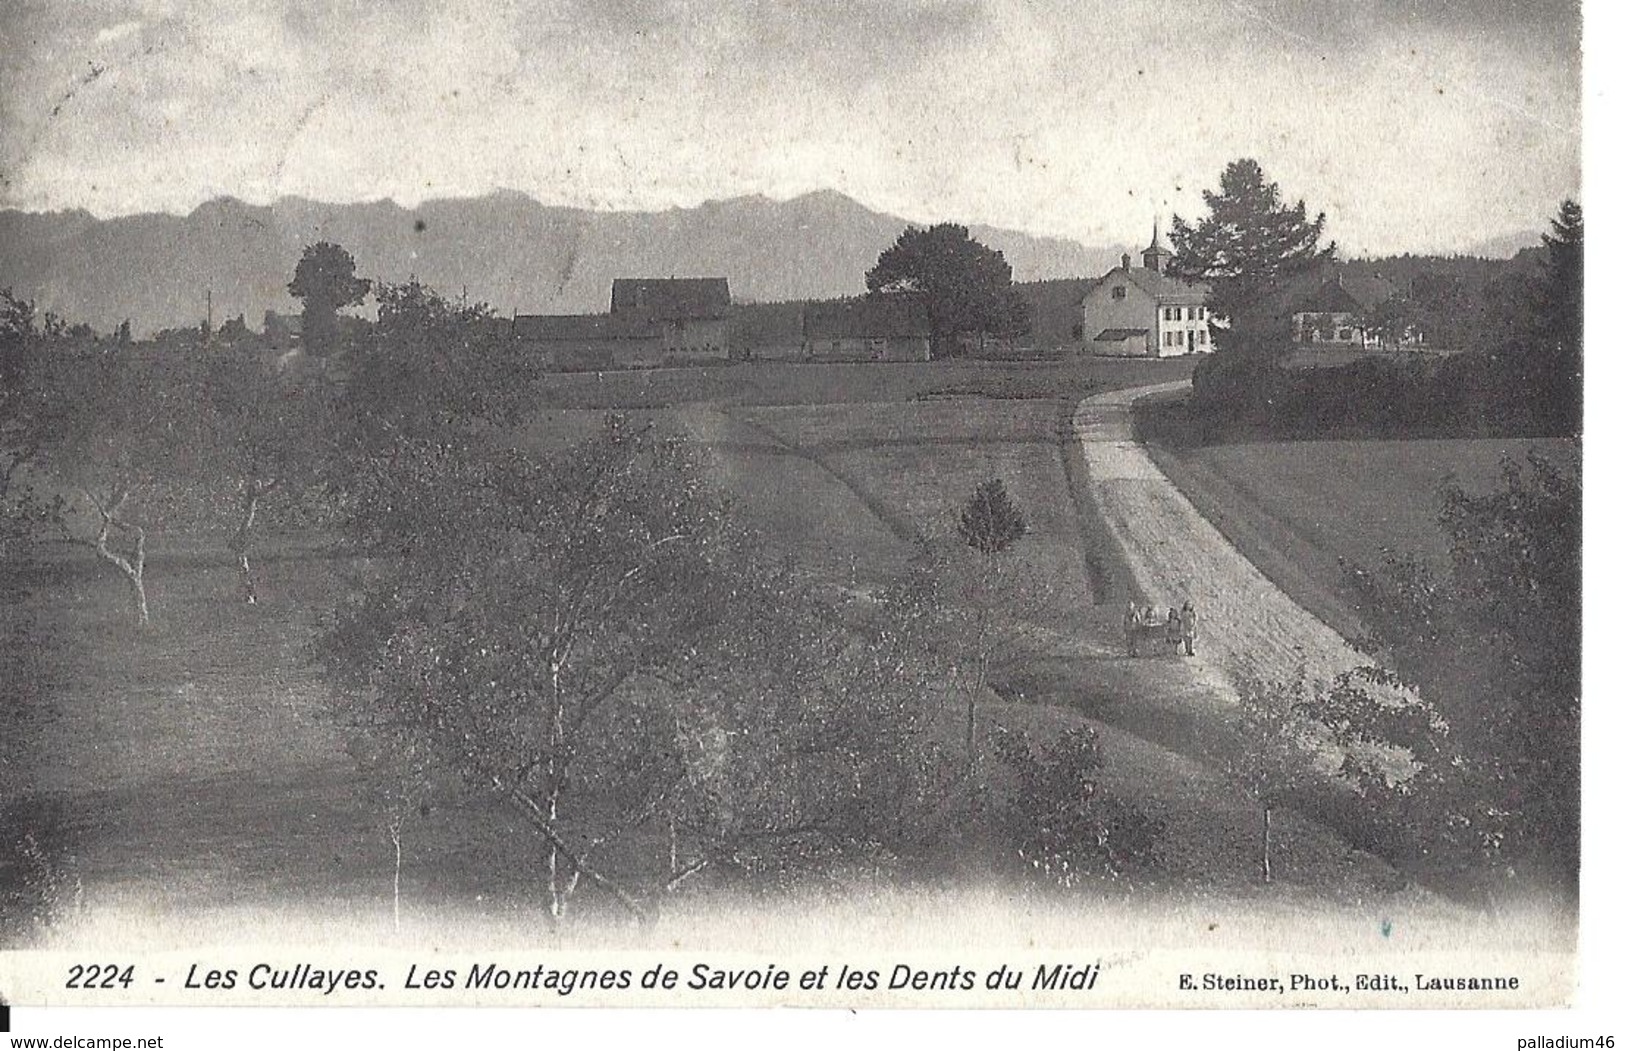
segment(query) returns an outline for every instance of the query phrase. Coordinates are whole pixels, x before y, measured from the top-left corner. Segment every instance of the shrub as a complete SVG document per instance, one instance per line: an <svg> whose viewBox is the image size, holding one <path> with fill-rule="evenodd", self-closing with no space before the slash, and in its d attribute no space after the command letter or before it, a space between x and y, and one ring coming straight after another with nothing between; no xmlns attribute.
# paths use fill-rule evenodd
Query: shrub
<svg viewBox="0 0 1625 1051"><path fill-rule="evenodd" d="M1091 877L1121 878L1145 870L1155 863L1155 850L1166 829L1165 823L1132 804L1103 795L1094 776L1105 764L1098 732L1091 727L1067 729L1053 744L1034 750L1024 733L1007 729L995 740L998 753L1015 775L1016 787L999 824L1007 836L1007 845L1026 871L1060 887L1071 888Z"/></svg>

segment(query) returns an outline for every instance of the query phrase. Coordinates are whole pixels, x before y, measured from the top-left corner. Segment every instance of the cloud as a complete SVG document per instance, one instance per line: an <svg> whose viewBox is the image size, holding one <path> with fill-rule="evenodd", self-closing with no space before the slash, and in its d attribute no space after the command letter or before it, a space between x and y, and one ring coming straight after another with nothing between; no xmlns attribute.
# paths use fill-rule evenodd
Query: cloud
<svg viewBox="0 0 1625 1051"><path fill-rule="evenodd" d="M672 0L235 4L156 0L151 4L103 3L74 18L55 5L26 5L4 25L20 59L0 73L0 203L40 208L87 205L102 213L187 208L220 191L263 202L283 193L344 201L390 195L403 202L512 186L554 203L655 208L750 192L781 196L829 186L911 218L983 221L1098 240L1141 239L1153 212L1192 212L1226 160L1255 155L1287 191L1329 211L1340 241L1376 250L1469 240L1535 224L1578 185L1578 49L1562 45L1567 5L1169 0L831 0L825 3ZM82 84L92 61L106 72Z"/></svg>

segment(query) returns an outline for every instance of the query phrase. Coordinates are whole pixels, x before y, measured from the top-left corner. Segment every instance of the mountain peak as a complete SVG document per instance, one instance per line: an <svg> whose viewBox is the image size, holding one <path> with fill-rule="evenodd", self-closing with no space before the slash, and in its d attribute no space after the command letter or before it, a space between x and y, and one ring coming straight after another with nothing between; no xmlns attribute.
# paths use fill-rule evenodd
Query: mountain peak
<svg viewBox="0 0 1625 1051"><path fill-rule="evenodd" d="M196 323L197 288L212 288L217 315L253 317L295 309L285 289L303 248L317 239L339 243L353 256L361 275L398 282L414 275L428 285L522 313L587 313L604 310L614 278L637 274L702 274L728 277L735 299L761 302L831 298L862 293L864 274L905 225L902 219L871 209L839 191L825 188L782 201L754 194L661 211L598 211L542 204L525 192L500 187L479 197L435 198L407 211L391 199L334 204L289 195L264 208L227 196L202 204L190 216L146 215L123 222L28 216L9 221L0 245L0 287L11 286L62 316L105 330L130 317L138 333ZM1094 275L1109 268L1109 254L1060 239L1040 239L1009 230L986 230L985 243L1004 251L1020 280Z"/></svg>

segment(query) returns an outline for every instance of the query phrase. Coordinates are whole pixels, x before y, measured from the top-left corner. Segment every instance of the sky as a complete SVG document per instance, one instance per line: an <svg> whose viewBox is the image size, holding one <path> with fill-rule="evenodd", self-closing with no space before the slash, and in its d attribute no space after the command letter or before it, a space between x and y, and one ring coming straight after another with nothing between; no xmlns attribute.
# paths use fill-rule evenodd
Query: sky
<svg viewBox="0 0 1625 1051"><path fill-rule="evenodd" d="M1327 231L1348 254L1461 249L1493 237L1543 228L1563 197L1580 197L1580 12L1576 0L906 0L559 0L239 2L235 0L5 0L0 5L0 206L38 211L83 207L100 216L190 209L222 194L262 204L288 194L335 202L392 198L401 204L515 188L545 203L647 211L754 193L779 198L829 188L910 220L985 223L1099 244L1140 242L1155 216L1204 214L1201 196L1231 159L1255 157L1288 198L1328 214Z"/></svg>

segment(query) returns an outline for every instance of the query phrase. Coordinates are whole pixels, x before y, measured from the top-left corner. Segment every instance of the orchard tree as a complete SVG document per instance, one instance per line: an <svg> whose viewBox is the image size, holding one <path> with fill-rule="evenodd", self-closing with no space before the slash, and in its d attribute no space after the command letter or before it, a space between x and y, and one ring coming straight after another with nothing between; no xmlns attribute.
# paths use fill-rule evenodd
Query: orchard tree
<svg viewBox="0 0 1625 1051"><path fill-rule="evenodd" d="M211 414L203 380L203 362L197 354L178 349L156 362L113 351L64 352L48 355L40 380L64 408L61 426L41 459L67 492L57 523L68 541L92 548L101 560L119 572L130 589L131 611L138 625L146 625L150 615L145 579L147 543L158 517L150 498L162 490L173 493L206 479L212 455L207 438Z"/></svg>
<svg viewBox="0 0 1625 1051"><path fill-rule="evenodd" d="M477 423L499 425L512 421L521 407L528 372L510 342L501 338L500 323L488 304L455 302L414 279L402 284L375 283L379 318L352 363L347 386L348 409L356 419L389 431L389 440L403 433L423 436Z"/></svg>
<svg viewBox="0 0 1625 1051"><path fill-rule="evenodd" d="M6 290L0 290L0 545L29 537L50 517L51 501L35 487L35 469L44 448L51 442L63 418L64 404L42 384L44 357L44 334L39 330L34 305Z"/></svg>
<svg viewBox="0 0 1625 1051"><path fill-rule="evenodd" d="M255 528L266 500L278 496L286 507L315 508L324 496L322 481L334 452L338 392L315 371L296 363L278 370L254 352L227 348L210 357L206 378L212 455L207 463L216 487L229 486L237 496L229 549L239 571L240 593L245 604L257 605L258 595L251 559Z"/></svg>
<svg viewBox="0 0 1625 1051"><path fill-rule="evenodd" d="M1243 681L1239 685L1240 713L1229 748L1222 758L1226 772L1257 809L1259 817L1258 863L1261 881L1273 881L1274 819L1276 812L1296 799L1305 787L1317 780L1313 767L1313 753L1318 737L1312 714L1311 691L1302 667L1290 682Z"/></svg>
<svg viewBox="0 0 1625 1051"><path fill-rule="evenodd" d="M355 277L356 265L351 254L338 245L328 242L319 242L306 248L296 268L293 280L288 285L289 294L303 301L302 342L307 351L317 357L326 357L337 348L339 340L338 312L347 307L361 304L370 289L369 281Z"/></svg>
<svg viewBox="0 0 1625 1051"><path fill-rule="evenodd" d="M515 808L542 839L548 910L562 922L582 886L597 887L641 919L649 916L650 873L665 871L655 887L674 887L717 863L747 870L771 857L784 864L873 845L906 811L901 798L928 799L909 740L921 691L908 677L903 634L866 645L792 580L761 562L723 499L709 489L693 449L611 416L596 437L546 460L449 434L404 443L374 464L378 477L348 529L356 545L377 555L323 646L343 720L417 742L450 770Z"/></svg>
<svg viewBox="0 0 1625 1051"><path fill-rule="evenodd" d="M1014 335L1026 329L1027 306L1012 287L1010 266L1000 253L971 238L966 227L946 222L925 229L910 226L880 255L875 266L866 273L866 286L871 296L915 295L923 301L930 327L932 356L940 358L953 353L962 334Z"/></svg>
<svg viewBox="0 0 1625 1051"><path fill-rule="evenodd" d="M1319 245L1325 219L1323 212L1310 220L1303 200L1288 205L1276 183L1268 181L1260 165L1250 158L1230 162L1221 175L1218 191L1203 191L1209 214L1193 224L1176 215L1169 234L1175 253L1170 268L1183 276L1210 284L1209 310L1221 324L1214 335L1219 352L1266 353L1286 344L1290 319L1277 299L1286 282L1335 258L1335 244Z"/></svg>

